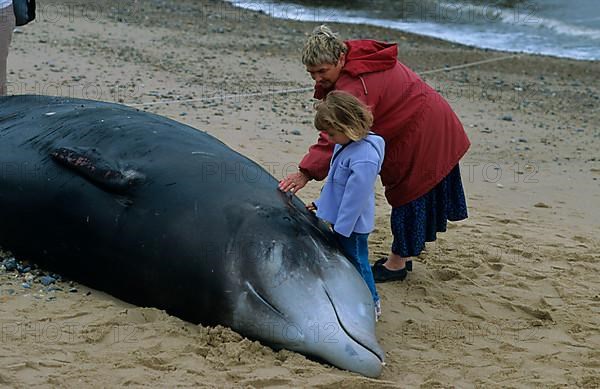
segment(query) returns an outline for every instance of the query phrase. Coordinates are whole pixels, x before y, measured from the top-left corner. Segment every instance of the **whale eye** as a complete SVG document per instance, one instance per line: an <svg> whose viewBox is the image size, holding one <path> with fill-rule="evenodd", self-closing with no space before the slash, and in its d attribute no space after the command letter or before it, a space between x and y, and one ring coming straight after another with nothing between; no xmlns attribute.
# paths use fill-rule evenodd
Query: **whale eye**
<svg viewBox="0 0 600 389"><path fill-rule="evenodd" d="M268 218L270 217L269 212L268 213L265 209L258 207L257 208L257 215L259 215L261 217Z"/></svg>
<svg viewBox="0 0 600 389"><path fill-rule="evenodd" d="M291 218L287 216L285 216L282 218L286 221L291 222Z"/></svg>

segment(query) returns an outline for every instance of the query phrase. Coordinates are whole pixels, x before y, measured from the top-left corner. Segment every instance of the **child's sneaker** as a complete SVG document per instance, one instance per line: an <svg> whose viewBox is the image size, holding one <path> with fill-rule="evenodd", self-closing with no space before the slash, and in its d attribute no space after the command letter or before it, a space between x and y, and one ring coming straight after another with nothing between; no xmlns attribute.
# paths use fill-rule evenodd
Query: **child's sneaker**
<svg viewBox="0 0 600 389"><path fill-rule="evenodd" d="M380 300L379 300L375 302L375 318L376 322L378 322L380 318L382 313L381 308L381 304Z"/></svg>

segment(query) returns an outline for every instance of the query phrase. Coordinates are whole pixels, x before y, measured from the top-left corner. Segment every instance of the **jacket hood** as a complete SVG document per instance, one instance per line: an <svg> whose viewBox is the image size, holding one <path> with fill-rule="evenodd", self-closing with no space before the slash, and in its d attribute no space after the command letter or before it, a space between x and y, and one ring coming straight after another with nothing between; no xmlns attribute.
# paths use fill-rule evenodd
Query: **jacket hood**
<svg viewBox="0 0 600 389"><path fill-rule="evenodd" d="M348 49L346 56L346 61L342 71L353 77L359 77L363 74L391 69L396 65L398 50L397 44L393 43L389 43L372 40L349 40L344 42ZM318 85L315 86L314 98L321 100L334 88L324 89Z"/></svg>
<svg viewBox="0 0 600 389"><path fill-rule="evenodd" d="M385 143L384 138L379 135L372 133L370 133L364 140L374 147L374 148L379 155L380 157L380 162L379 167L380 169L383 162L385 154Z"/></svg>
<svg viewBox="0 0 600 389"><path fill-rule="evenodd" d="M349 73L352 77L357 77L362 74L386 70L392 68L396 63L398 51L397 44L393 43L389 43L372 40L349 40L345 42L348 48L346 58L346 62L342 71Z"/></svg>

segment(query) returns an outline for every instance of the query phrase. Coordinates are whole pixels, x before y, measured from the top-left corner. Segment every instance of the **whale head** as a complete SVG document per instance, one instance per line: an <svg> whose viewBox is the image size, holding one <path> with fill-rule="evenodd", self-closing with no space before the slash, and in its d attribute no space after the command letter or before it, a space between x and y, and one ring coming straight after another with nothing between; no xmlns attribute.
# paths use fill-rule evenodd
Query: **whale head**
<svg viewBox="0 0 600 389"><path fill-rule="evenodd" d="M371 377L378 377L382 370L384 354L376 339L374 305L371 294L359 273L340 251L333 238L332 233L300 204L293 202L287 208L257 206L255 212L239 225L238 234L232 237L228 254L239 258L228 270L238 291L231 296L234 308L231 320L231 327L247 336L258 340L276 349L283 348L299 352L327 362L337 367ZM249 228L258 225L262 228Z"/></svg>

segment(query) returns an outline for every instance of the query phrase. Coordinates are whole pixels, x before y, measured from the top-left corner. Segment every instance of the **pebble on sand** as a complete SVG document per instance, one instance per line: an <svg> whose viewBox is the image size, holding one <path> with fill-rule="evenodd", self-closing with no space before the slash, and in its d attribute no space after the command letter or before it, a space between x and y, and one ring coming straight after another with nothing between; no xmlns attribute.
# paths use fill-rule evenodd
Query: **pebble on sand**
<svg viewBox="0 0 600 389"><path fill-rule="evenodd" d="M9 272L13 271L17 269L17 262L14 256L3 261L2 264L7 272Z"/></svg>
<svg viewBox="0 0 600 389"><path fill-rule="evenodd" d="M45 286L47 286L51 284L55 283L56 279L50 276L44 276L39 279L41 283Z"/></svg>

